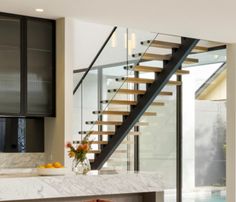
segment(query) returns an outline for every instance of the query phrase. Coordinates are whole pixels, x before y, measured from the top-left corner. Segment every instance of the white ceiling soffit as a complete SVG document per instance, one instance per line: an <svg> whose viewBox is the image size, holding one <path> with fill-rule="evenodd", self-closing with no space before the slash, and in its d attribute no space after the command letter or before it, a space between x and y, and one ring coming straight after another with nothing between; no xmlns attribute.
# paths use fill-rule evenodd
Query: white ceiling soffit
<svg viewBox="0 0 236 202"><path fill-rule="evenodd" d="M228 43L236 43L236 28L235 24L236 14L235 10L236 6L236 0L207 0L150 0L97 0L0 0L0 11L47 18L74 17L90 22L136 28L149 31L186 36ZM41 13L35 12L35 8L43 8L45 12Z"/></svg>

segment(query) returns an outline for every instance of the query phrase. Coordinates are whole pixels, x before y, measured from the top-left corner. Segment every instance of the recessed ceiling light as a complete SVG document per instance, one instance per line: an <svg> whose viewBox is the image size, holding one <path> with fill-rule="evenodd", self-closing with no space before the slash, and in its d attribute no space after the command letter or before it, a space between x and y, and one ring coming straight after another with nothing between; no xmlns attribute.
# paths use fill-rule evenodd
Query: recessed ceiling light
<svg viewBox="0 0 236 202"><path fill-rule="evenodd" d="M40 8L35 9L36 12L44 12L44 9Z"/></svg>

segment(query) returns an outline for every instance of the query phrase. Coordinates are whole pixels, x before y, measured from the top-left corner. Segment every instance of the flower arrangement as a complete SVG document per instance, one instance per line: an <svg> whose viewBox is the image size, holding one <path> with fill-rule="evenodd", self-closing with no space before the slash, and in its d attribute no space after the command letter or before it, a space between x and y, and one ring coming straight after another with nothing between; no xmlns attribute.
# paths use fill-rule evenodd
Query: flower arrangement
<svg viewBox="0 0 236 202"><path fill-rule="evenodd" d="M91 170L90 163L86 156L86 154L90 151L92 142L88 140L90 135L91 134L87 134L78 145L74 145L70 142L67 143L66 147L69 149L68 154L70 158L74 158L72 166L72 170L77 174L87 174L88 171Z"/></svg>
<svg viewBox="0 0 236 202"><path fill-rule="evenodd" d="M85 139L83 139L80 144L74 146L74 145L71 144L73 143L68 142L66 146L69 149L68 154L70 158L75 158L77 160L82 162L83 161L86 159L86 155L89 151L91 148L91 142L89 142L87 138Z"/></svg>

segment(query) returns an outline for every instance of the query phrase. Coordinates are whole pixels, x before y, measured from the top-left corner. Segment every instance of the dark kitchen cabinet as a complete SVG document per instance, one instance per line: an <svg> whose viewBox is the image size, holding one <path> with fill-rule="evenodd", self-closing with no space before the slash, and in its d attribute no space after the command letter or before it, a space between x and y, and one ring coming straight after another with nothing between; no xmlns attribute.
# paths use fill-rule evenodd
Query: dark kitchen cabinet
<svg viewBox="0 0 236 202"><path fill-rule="evenodd" d="M30 17L0 13L0 95L0 116L31 117L51 117L55 116L55 21Z"/></svg>
<svg viewBox="0 0 236 202"><path fill-rule="evenodd" d="M38 115L42 114L47 115L54 114L54 66L54 27L51 22L45 21L28 19L27 22L27 87L27 113L33 115L37 114Z"/></svg>
<svg viewBox="0 0 236 202"><path fill-rule="evenodd" d="M0 152L8 152L6 153L13 152L44 152L44 118L14 118L10 117L12 118L0 118Z"/></svg>
<svg viewBox="0 0 236 202"><path fill-rule="evenodd" d="M0 112L3 114L20 114L20 90L21 92L20 86L21 80L20 76L21 70L21 23L19 18L3 16L0 16L0 75Z"/></svg>

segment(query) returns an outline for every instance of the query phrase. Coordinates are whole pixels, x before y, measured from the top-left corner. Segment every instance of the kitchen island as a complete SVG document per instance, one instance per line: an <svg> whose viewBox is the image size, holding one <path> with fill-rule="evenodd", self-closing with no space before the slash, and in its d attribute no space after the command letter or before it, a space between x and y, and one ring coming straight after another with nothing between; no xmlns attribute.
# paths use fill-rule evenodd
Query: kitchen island
<svg viewBox="0 0 236 202"><path fill-rule="evenodd" d="M0 201L28 201L63 202L73 202L88 201L92 199L108 199L115 202L163 202L164 188L161 178L157 173L134 173L128 172L124 173L99 175L100 174L81 175L77 176L69 173L64 176L52 176L48 177L44 176L36 176L36 174L30 175L26 173L16 174L0 174Z"/></svg>

